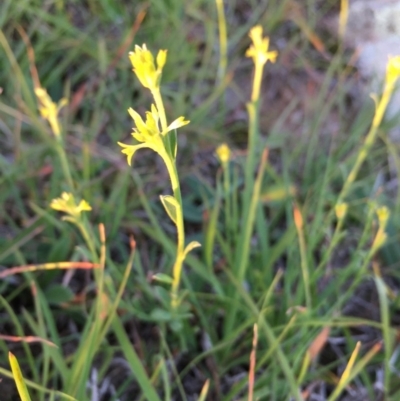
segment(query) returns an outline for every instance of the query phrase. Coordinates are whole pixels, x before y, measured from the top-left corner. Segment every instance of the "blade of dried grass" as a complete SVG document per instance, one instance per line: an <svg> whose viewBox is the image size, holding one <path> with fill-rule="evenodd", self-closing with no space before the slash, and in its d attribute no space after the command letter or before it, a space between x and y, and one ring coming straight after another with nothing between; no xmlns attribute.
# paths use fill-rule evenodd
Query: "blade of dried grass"
<svg viewBox="0 0 400 401"><path fill-rule="evenodd" d="M255 377L256 355L256 351L258 339L258 325L254 323L253 330L253 335L252 350L250 356L249 382L248 389L248 401L253 401L254 397L254 389Z"/></svg>

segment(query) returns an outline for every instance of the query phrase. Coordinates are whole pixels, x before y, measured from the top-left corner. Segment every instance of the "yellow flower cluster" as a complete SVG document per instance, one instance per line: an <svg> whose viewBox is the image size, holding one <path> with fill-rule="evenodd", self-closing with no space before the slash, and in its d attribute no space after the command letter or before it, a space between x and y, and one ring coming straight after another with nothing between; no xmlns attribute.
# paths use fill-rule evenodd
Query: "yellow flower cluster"
<svg viewBox="0 0 400 401"><path fill-rule="evenodd" d="M273 64L276 60L278 53L277 51L268 51L269 47L269 37L262 38L263 31L261 26L257 25L251 29L249 35L253 43L250 47L246 52L246 56L253 58L254 64L264 65L269 59Z"/></svg>
<svg viewBox="0 0 400 401"><path fill-rule="evenodd" d="M128 164L131 165L133 156L138 149L143 148L150 148L162 157L167 157L167 151L162 137L167 135L167 133L183 126L189 123L183 116L176 118L170 125L165 124L163 129L160 125L163 117L166 122L164 110L161 102L157 103L157 97L156 102L157 106L152 103L151 110L146 112L146 117L145 121L134 109L129 108L128 112L134 121L135 125L133 129L132 136L140 143L137 145L129 145L119 142L117 143L123 148L122 153L126 154ZM166 61L167 50L160 50L156 58L157 68L152 54L147 48L145 44L141 46L135 46L135 51L130 53L129 56L134 71L142 85L150 90L156 97L159 92L161 74Z"/></svg>
<svg viewBox="0 0 400 401"><path fill-rule="evenodd" d="M74 218L79 218L83 211L88 211L92 210L91 206L84 200L82 200L77 204L74 197L71 193L64 192L60 197L55 199L51 202L50 207L55 210L63 212L69 215Z"/></svg>
<svg viewBox="0 0 400 401"><path fill-rule="evenodd" d="M60 136L61 132L60 126L58 120L58 114L61 108L65 106L68 102L66 98L62 98L58 104L54 103L50 97L45 89L39 87L35 89L35 93L39 101L39 111L42 117L48 121L55 136L58 137Z"/></svg>
<svg viewBox="0 0 400 401"><path fill-rule="evenodd" d="M386 80L389 85L394 85L399 77L400 77L400 56L395 56L397 57L390 57L387 65L386 76Z"/></svg>
<svg viewBox="0 0 400 401"><path fill-rule="evenodd" d="M133 67L133 70L137 76L142 85L148 89L153 90L159 87L162 70L166 62L167 50L159 50L156 60L157 64L157 68L155 67L154 58L151 52L147 48L144 43L142 47L135 45L135 51L129 53L129 57Z"/></svg>

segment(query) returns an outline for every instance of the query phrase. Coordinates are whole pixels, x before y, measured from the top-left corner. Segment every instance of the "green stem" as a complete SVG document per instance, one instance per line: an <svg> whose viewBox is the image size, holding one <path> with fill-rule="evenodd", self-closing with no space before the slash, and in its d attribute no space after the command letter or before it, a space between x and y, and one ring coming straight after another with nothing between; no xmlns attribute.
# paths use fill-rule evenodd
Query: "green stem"
<svg viewBox="0 0 400 401"><path fill-rule="evenodd" d="M184 249L185 239L183 214L182 199L178 173L177 170L175 160L167 151L165 154L161 154L166 166L171 182L172 189L174 197L179 205L176 211L177 244L177 249L176 258L173 267L173 279L171 291L172 291L172 304L173 308L178 307L178 294L184 257ZM162 98L159 87L151 92L152 93L160 118L162 132L166 133L165 135L169 135L171 134L166 132L168 126Z"/></svg>
<svg viewBox="0 0 400 401"><path fill-rule="evenodd" d="M97 254L95 245L93 239L92 241L92 236L89 232L87 228L85 223L81 220L77 225L86 243L93 258L96 263L98 262L98 256Z"/></svg>
<svg viewBox="0 0 400 401"><path fill-rule="evenodd" d="M249 125L248 150L245 171L245 183L246 187L245 194L246 199L250 199L254 181L254 173L259 136L259 118L258 120L260 103L259 99L262 80L263 69L264 63L256 62L252 89L251 102L247 104L247 108L249 116Z"/></svg>
<svg viewBox="0 0 400 401"><path fill-rule="evenodd" d="M310 283L310 276L308 263L307 256L307 251L304 233L303 228L303 223L299 224L296 224L296 227L298 235L300 252L300 261L303 278L305 292L306 306L309 312L312 308L311 286ZM300 213L300 211L297 212Z"/></svg>
<svg viewBox="0 0 400 401"><path fill-rule="evenodd" d="M253 81L253 85L251 99L252 102L256 102L258 101L260 97L260 93L264 64L260 62L256 62L255 65L255 72Z"/></svg>
<svg viewBox="0 0 400 401"><path fill-rule="evenodd" d="M251 193L251 197L248 201L248 208L246 208L243 214L243 231L239 238L240 244L238 254L235 255L237 261L235 267L235 278L242 286L245 279L247 269L249 265L250 253L251 236L253 232L257 206L259 202L259 198L265 167L267 160L267 150L265 150L262 156L257 178L253 189ZM232 295L232 305L228 312L225 323L225 336L228 337L232 332L236 322L239 303L237 290Z"/></svg>
<svg viewBox="0 0 400 401"><path fill-rule="evenodd" d="M381 123L391 97L393 90L394 90L395 82L386 82L382 96L378 104L377 105L372 124L370 129L365 139L364 144L361 150L358 155L355 163L351 171L346 180L337 200L337 204L342 203L347 195L353 182L354 182L363 163L367 157L371 148L374 143L376 139L379 127Z"/></svg>
<svg viewBox="0 0 400 401"><path fill-rule="evenodd" d="M184 246L185 238L183 214L182 201L178 175L175 163L166 155L164 159L171 181L174 196L177 201L179 205L176 211L177 244L177 250L176 257L173 268L172 298L172 303L173 307L177 307L179 284L180 284L184 255Z"/></svg>
<svg viewBox="0 0 400 401"><path fill-rule="evenodd" d="M250 256L250 246L251 238L254 228L255 216L260 192L267 154L263 155L256 180L254 176L259 138L259 107L260 103L259 98L264 64L260 62L255 62L255 70L251 100L247 105L247 109L249 114L248 149L245 170L245 188L243 196L243 210L241 218L242 226L242 230L236 239L236 246L234 271L236 280L242 285L245 278ZM237 318L238 304L238 296L235 291L232 295L233 299L233 304L227 315L224 328L225 336L229 336L233 329Z"/></svg>
<svg viewBox="0 0 400 401"><path fill-rule="evenodd" d="M56 150L58 154L60 161L65 180L66 180L70 191L74 194L74 185L70 169L69 168L68 160L63 146L62 140L60 136L56 137L57 142L56 143Z"/></svg>
<svg viewBox="0 0 400 401"><path fill-rule="evenodd" d="M227 233L228 243L233 249L234 245L234 239L233 241L234 233L232 205L232 200L230 192L231 192L230 183L230 175L229 162L225 162L227 163L223 163L223 185L224 189L225 209L225 219L227 227Z"/></svg>
<svg viewBox="0 0 400 401"><path fill-rule="evenodd" d="M216 4L218 17L219 41L220 45L220 57L218 71L218 83L222 82L223 79L226 73L227 63L227 31L223 0L216 0Z"/></svg>
<svg viewBox="0 0 400 401"><path fill-rule="evenodd" d="M161 126L163 132L166 132L168 126L166 116L165 109L164 107L162 97L159 88L158 88L151 91L155 102L158 113L160 118Z"/></svg>
<svg viewBox="0 0 400 401"><path fill-rule="evenodd" d="M254 176L259 138L258 124L259 124L258 116L259 112L259 101L258 99L247 104L247 108L249 116L249 127L248 148L245 171L245 197L247 200L251 197L251 193L254 185Z"/></svg>

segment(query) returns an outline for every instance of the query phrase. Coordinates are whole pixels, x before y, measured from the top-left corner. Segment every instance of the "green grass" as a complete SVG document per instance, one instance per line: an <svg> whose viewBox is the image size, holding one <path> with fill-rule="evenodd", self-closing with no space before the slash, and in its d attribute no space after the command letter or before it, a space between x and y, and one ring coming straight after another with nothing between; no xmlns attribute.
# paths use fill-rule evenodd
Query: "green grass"
<svg viewBox="0 0 400 401"><path fill-rule="evenodd" d="M342 47L318 29L311 10L316 6L321 17L332 10L335 2L304 1L304 16L288 11L288 1L235 1L229 2L189 1L114 2L105 0L84 2L60 0L52 2L6 0L0 4L0 206L0 375L5 379L14 377L8 362L9 351L17 357L29 394L33 400L166 400L187 399L250 400L246 385L254 379L254 400L302 400L306 393L325 392L326 399L334 401L350 391L366 391L372 401L377 371L383 369L385 398L396 400L396 335L398 264L397 242L399 198L390 187L399 172L398 147L387 134L397 121L374 120L374 103L367 98L349 109L347 91L355 78ZM199 241L202 247L187 254L175 293L170 290L177 250L176 229L160 201L160 195L171 194L169 176L157 153L139 150L130 168L117 142L134 144L129 134L134 123L126 111L130 106L143 116L153 100L131 71L127 52L144 43L154 53L167 48L168 56L160 85L168 122L182 115L192 122L179 130L176 164L180 182L186 242ZM259 23L271 40L270 49L280 52L276 64L266 63L262 85L253 76L254 64L244 55L250 44L249 29ZM56 137L40 114L34 90L39 82L55 102L65 96L70 104L60 112L61 135ZM73 193L77 205L83 198L92 208L83 214L71 205L63 215L49 207L64 192ZM249 376L254 324L258 330L254 377ZM37 265L38 269L5 277L6 267ZM215 153L221 143L230 145L229 159L219 160ZM315 49L309 32L318 34L325 46L325 54ZM89 262L91 269L69 270L79 262ZM180 299L178 311L170 303L176 294ZM386 231L385 243L373 242ZM382 205L391 212L384 222ZM322 338L328 327L330 340ZM369 296L358 295L367 287ZM294 95L285 99L285 90ZM320 340L320 349L311 354Z"/></svg>

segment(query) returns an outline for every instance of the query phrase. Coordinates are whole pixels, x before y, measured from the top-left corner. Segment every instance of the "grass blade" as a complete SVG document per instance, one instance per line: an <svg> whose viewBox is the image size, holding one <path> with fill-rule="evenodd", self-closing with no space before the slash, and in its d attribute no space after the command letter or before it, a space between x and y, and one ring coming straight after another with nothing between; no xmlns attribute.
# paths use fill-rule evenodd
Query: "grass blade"
<svg viewBox="0 0 400 401"><path fill-rule="evenodd" d="M11 367L13 375L17 388L19 394L21 398L21 401L31 401L31 399L26 386L25 382L16 357L10 352L9 353L9 360Z"/></svg>

